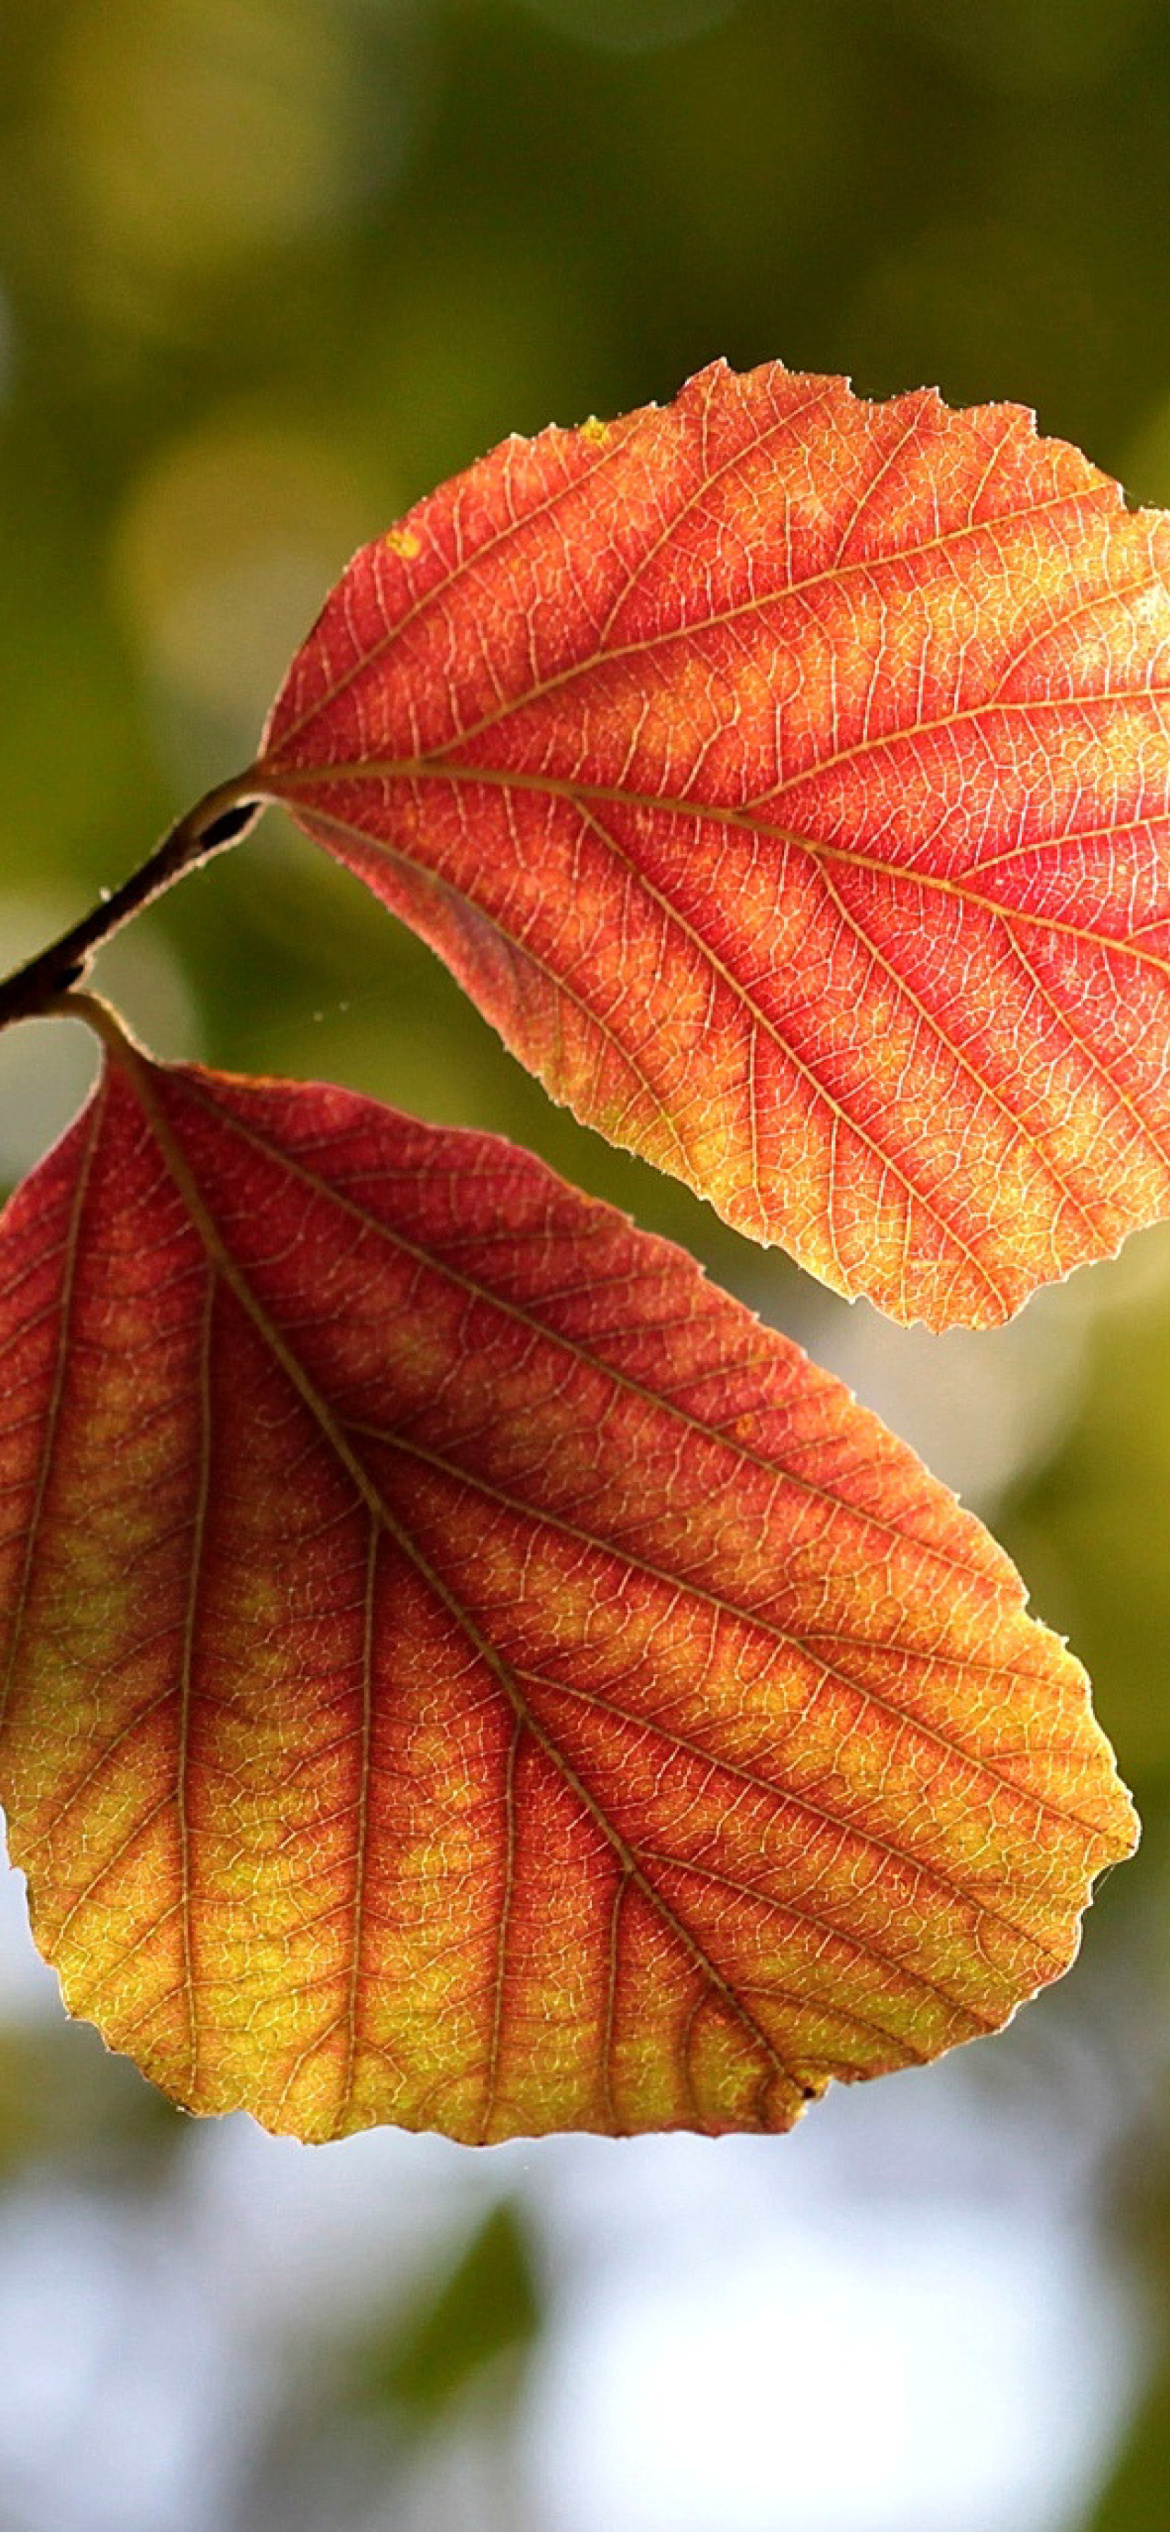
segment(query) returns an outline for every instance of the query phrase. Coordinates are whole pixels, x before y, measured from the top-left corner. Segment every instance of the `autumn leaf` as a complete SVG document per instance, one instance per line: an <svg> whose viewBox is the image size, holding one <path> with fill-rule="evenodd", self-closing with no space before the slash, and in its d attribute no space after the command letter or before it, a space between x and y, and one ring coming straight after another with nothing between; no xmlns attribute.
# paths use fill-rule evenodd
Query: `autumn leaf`
<svg viewBox="0 0 1170 2532"><path fill-rule="evenodd" d="M1116 485L1012 405L950 413L931 392L868 404L840 381L768 367L738 378L720 364L694 380L671 407L505 444L357 555L293 666L267 730L257 782L439 950L515 1052L583 1119L695 1186L740 1230L784 1245L840 1292L864 1292L898 1319L985 1325L1005 1319L1032 1291L1170 1210L1170 520L1126 513Z"/></svg>
<svg viewBox="0 0 1170 2532"><path fill-rule="evenodd" d="M70 2004L192 2109L249 2108L269 2127L321 2139L383 2119L475 2140L558 2128L784 2128L825 2084L912 2064L1001 2022L1069 1962L1092 1875L1131 1847L1134 1823L1071 1655L1025 1612L1018 1577L985 1532L839 1385L705 1282L691 1261L492 1137L425 1127L349 1093L153 1066L90 1004L111 1051L91 1105L13 1201L0 1228L3 1538L0 1790L40 1939Z"/></svg>

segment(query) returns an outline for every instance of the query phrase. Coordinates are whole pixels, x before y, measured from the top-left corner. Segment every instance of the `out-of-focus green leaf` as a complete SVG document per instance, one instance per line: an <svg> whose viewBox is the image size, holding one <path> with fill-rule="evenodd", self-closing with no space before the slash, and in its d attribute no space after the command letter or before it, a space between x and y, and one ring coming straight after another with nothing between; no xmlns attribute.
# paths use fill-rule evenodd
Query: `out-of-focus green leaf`
<svg viewBox="0 0 1170 2532"><path fill-rule="evenodd" d="M488 2367L512 2359L513 2378L538 2338L543 2314L531 2254L516 2208L507 2202L493 2208L467 2243L450 2273L436 2288L429 2280L416 2305L405 2316L399 2315L380 2343L369 2347L355 2389L363 2404L401 2409L419 2428L437 2421Z"/></svg>
<svg viewBox="0 0 1170 2532"><path fill-rule="evenodd" d="M1097 1712L1137 1780L1170 1768L1170 1282L1156 1264L1167 1243L1159 1232L1137 1254L1151 1276L1148 1288L1141 1288L1142 1267L1101 1270L1118 1280L1118 1306L1104 1310L1091 1340L1083 1398L1067 1438L1048 1466L999 1520L998 1529L1020 1562L1046 1618L1074 1641L1093 1681Z"/></svg>
<svg viewBox="0 0 1170 2532"><path fill-rule="evenodd" d="M1084 2532L1165 2532L1167 2517L1167 2492L1170 2487L1170 2352L1147 2393L1135 2427L1088 2523Z"/></svg>

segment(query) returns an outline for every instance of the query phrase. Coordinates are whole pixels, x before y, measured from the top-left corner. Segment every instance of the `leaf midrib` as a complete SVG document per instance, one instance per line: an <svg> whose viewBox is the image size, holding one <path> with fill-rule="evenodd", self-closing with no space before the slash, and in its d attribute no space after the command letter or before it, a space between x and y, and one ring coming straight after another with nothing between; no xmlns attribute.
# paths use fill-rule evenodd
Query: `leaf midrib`
<svg viewBox="0 0 1170 2532"><path fill-rule="evenodd" d="M1170 957L1146 950L1134 937L1107 935L1086 925L1035 911L972 889L964 879L893 861L846 844L826 842L759 815L751 803L742 806L660 793L643 793L625 786L437 758L379 759L290 768L275 760L260 760L255 769L257 786L295 810L299 790L375 782L432 782L524 790L578 804L594 801L646 813L688 818L699 824L714 823L798 850L813 860L841 863L894 884L937 892L1005 921L1023 923L1123 957L1170 978ZM1169 687L1142 689L1124 697L1113 695L1084 699L1101 703L1170 701ZM922 731L917 730L866 743L866 753ZM820 763L799 779L811 783L828 767ZM386 839L362 829L352 831L381 846ZM1049 698L1063 710L1084 708L1065 699ZM316 815L310 800L304 804L307 816ZM1042 706L1030 703L1017 708L1032 711Z"/></svg>
<svg viewBox="0 0 1170 2532"><path fill-rule="evenodd" d="M442 1476L463 1485L517 1517L559 1532L601 1555L618 1556L629 1568L670 1589L683 1591L708 1607L806 1659L824 1680L843 1688L863 1704L870 1703L901 1728L907 1725L1021 1806L1099 1839L1100 1826L1001 1775L989 1758L972 1751L914 1712L899 1709L872 1687L864 1686L764 1614L730 1600L712 1586L684 1573L671 1573L632 1547L602 1537L551 1508L528 1504L485 1477L410 1438L363 1422L352 1422L350 1430L432 1468ZM937 1869L859 1828L854 1832L914 1869L932 1873ZM783 1790L781 1795L838 1827L855 1825L840 1816L822 1812L801 1795ZM925 1663L941 1657L912 1646L891 1648ZM981 1666L966 1664L960 1654L940 1658L960 1671ZM988 1671L1001 1685L1010 1681L1011 1673L1002 1665ZM717 1751L704 1753L717 1768L727 1764ZM954 1893L971 1901L971 1893L948 1881ZM1025 1930L1012 1924L1011 1931L1021 1935ZM874 1644L867 1650L892 1650Z"/></svg>
<svg viewBox="0 0 1170 2532"><path fill-rule="evenodd" d="M689 1927L651 1881L636 1852L531 1709L513 1671L451 1587L388 1506L319 1390L282 1336L226 1245L183 1151L150 1085L150 1065L125 1043L112 1058L131 1083L172 1178L209 1257L307 1409L375 1521L390 1536L458 1626L499 1685L517 1719L547 1757L620 1860L624 1871L640 1888L753 2045L764 2055L771 2077L778 2078L798 2094L809 2098L810 2084L786 2065L769 2035ZM852 1948L864 1952L867 1947L851 1936Z"/></svg>
<svg viewBox="0 0 1170 2532"><path fill-rule="evenodd" d="M255 1328L303 1400L381 1529L390 1535L486 1664L511 1705L519 1734L529 1734L599 1828L618 1859L624 1878L636 1884L680 1941L708 1983L767 2056L772 2072L788 2082L796 2081L733 1986L648 1875L638 1849L632 1846L531 1706L518 1672L505 1660L406 1526L398 1519L349 1440L347 1426L333 1411L288 1345L224 1241L168 1122L144 1084L140 1094L170 1169L205 1244ZM802 1794L772 1787L772 1794L822 1818L827 1826L841 1828L964 1901L983 1917L1052 1958L1058 1957L1044 1942L930 1863L896 1848L846 1819L822 1812ZM903 1960L893 1958L833 1917L795 1901L784 1903L789 1914L819 1927L859 1958L867 1959L941 2003L949 2013L967 2017L976 2028L995 2028L998 2024ZM1015 1804L1100 1838L1100 1828L999 1774L992 1765L913 1715L909 1720L951 1758L959 1758L992 1782ZM381 1442L399 1442L406 1451L539 1523L545 1520L601 1552L613 1552L611 1544L557 1516L525 1506L412 1443L372 1427L354 1425L350 1429ZM311 1176L196 1090L198 1104L209 1109L221 1126L257 1144L276 1165L291 1166L293 1174ZM805 1650L798 1640L698 1585L682 1584L745 1624L761 1626L791 1649ZM908 1720L871 1689L863 1690L821 1657L810 1656L829 1676L882 1707L899 1723ZM501 2004L493 2002L489 2066L489 2104L494 2097L502 2037ZM676 1587L680 1581L623 1548L617 1551L631 1564ZM314 1177L318 1193L375 1226L348 1200ZM505 1967L503 1925L497 1941L497 1981ZM746 1772L715 1754L711 1763L740 1775ZM893 2047L908 2047L904 2034L882 2033ZM417 1252L429 1266L436 1262L427 1250ZM649 1391L641 1393L655 1404L662 1403ZM876 2033L882 2027L860 2019ZM755 1894L764 1905L768 1894Z"/></svg>
<svg viewBox="0 0 1170 2532"><path fill-rule="evenodd" d="M866 1505L852 1503L783 1462L769 1458L746 1441L717 1430L674 1399L650 1387L541 1317L534 1308L514 1301L371 1212L354 1197L327 1182L300 1157L275 1145L257 1127L225 1109L200 1086L192 1071L181 1072L185 1092L216 1121L259 1151L271 1165L303 1184L316 1198L341 1210L367 1231L442 1279L613 1382L623 1392L668 1415L694 1433L832 1513L842 1513L976 1587L992 1592L1001 1610L1023 1613L1024 1594L1018 1578L998 1549L999 1572L966 1562L935 1540L915 1535ZM697 1262L685 1259L701 1292L711 1290ZM962 1511L962 1520L972 1535L978 1534L974 1516ZM472 1138L469 1128L449 1131ZM765 1338L771 1333L753 1318ZM656 1247L667 1245L643 1234Z"/></svg>

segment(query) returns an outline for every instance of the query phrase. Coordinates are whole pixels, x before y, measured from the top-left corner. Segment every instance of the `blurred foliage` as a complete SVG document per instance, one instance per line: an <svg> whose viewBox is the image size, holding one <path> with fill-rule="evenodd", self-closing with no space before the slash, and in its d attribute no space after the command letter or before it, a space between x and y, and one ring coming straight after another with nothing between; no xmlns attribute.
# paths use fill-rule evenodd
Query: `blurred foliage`
<svg viewBox="0 0 1170 2532"><path fill-rule="evenodd" d="M87 2178L99 2186L128 2185L138 2188L165 2178L184 2131L181 2117L161 2095L144 2085L128 2063L112 2059L89 2027L18 2023L0 2029L0 2186L30 2172L66 2172L73 2182Z"/></svg>
<svg viewBox="0 0 1170 2532"><path fill-rule="evenodd" d="M0 936L14 960L125 871L196 789L246 759L280 670L355 543L504 433L664 397L712 355L849 371L867 393L936 381L951 399L1018 397L1151 500L1170 502L1170 13L1164 0L104 0L5 0L0 42ZM182 889L119 950L118 993L161 1052L347 1081L434 1116L501 1128L692 1246L769 1314L807 1321L811 1309L783 1261L750 1251L685 1195L585 1135L518 1072L433 960L358 888L270 817L256 840ZM1118 1931L1165 1876L1170 1804L1170 1286L1165 1249L1090 1325L1080 1389L1005 1525L1042 1610L1078 1642L1147 1813L1147 1861L1111 1884L1104 1913ZM413 2314L375 2320L363 2354L328 2375L346 2433L379 2388L396 2413L442 2418L500 2358L514 2385L539 2317L522 2237L501 2209ZM157 2171L144 2090L102 2053L57 2058L55 2037L19 2029L0 2045L0 2176L140 2152L143 2184ZM12 1171L63 1118L78 1081L31 1030L0 1059L0 1168ZM1164 2523L1170 2379L1155 2387L1097 2532ZM1159 2155L1145 2142L1132 2153L1133 2205L1160 2204ZM1154 2305L1169 2295L1170 2258L1150 2211L1147 2247ZM341 2501L305 2499L278 2519L350 2521ZM162 2111L155 2141L186 2133Z"/></svg>
<svg viewBox="0 0 1170 2532"><path fill-rule="evenodd" d="M1162 1231L1139 1241L1121 1269L1103 1269L1101 1283L1110 1296L1092 1328L1077 1408L1059 1450L1025 1490L1005 1507L997 1527L1030 1577L1046 1618L1070 1638L1093 1677L1096 1708L1130 1775L1151 1799L1170 1795L1170 1244Z"/></svg>
<svg viewBox="0 0 1170 2532"><path fill-rule="evenodd" d="M434 2426L489 2367L509 2367L509 2387L516 2384L540 2333L541 2311L532 2264L520 2218L511 2204L495 2206L465 2245L451 2273L435 2288L429 2284L415 2309L404 2317L396 2313L383 2339L369 2338L362 2347L354 2389L362 2406L396 2409L418 2427Z"/></svg>
<svg viewBox="0 0 1170 2532"><path fill-rule="evenodd" d="M544 2317L524 2227L513 2204L496 2203L473 2229L444 2274L422 2276L405 2296L399 2291L352 2336L331 2342L319 2332L287 2351L282 2390L253 2455L239 2512L239 2532L261 2523L280 2524L282 2532L352 2523L398 2523L408 2512L411 2492L442 2440L470 2433L476 2454L482 2521L513 2525L519 2498L514 2486L513 2428Z"/></svg>
<svg viewBox="0 0 1170 2532"><path fill-rule="evenodd" d="M1168 2341L1151 2387L1137 2415L1132 2434L1086 2526L1086 2532L1160 2532L1166 2521L1167 2490L1170 2486L1170 2345ZM1162 2316L1161 2326L1165 2331L1167 2316Z"/></svg>
<svg viewBox="0 0 1170 2532"><path fill-rule="evenodd" d="M1167 2493L1170 2488L1170 2123L1156 2105L1137 2121L1122 2169L1118 2172L1111 2213L1115 2230L1128 2242L1144 2284L1150 2349L1149 2373L1131 2428L1089 2516L1084 2532L1161 2532L1167 2518Z"/></svg>

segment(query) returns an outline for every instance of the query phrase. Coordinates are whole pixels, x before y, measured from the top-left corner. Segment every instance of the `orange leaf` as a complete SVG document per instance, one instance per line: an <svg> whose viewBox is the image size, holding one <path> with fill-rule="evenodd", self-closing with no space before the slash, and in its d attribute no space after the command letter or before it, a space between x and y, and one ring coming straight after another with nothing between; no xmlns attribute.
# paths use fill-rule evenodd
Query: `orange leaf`
<svg viewBox="0 0 1170 2532"><path fill-rule="evenodd" d="M1012 405L949 413L932 392L866 404L839 381L772 366L742 378L713 367L666 409L505 445L412 511L408 527L358 554L292 668L267 730L260 783L440 951L515 1052L582 1118L698 1188L741 1231L783 1244L835 1288L935 1326L1002 1321L1035 1289L1170 1210L1170 889L1170 521L1125 513L1116 485Z"/></svg>
<svg viewBox="0 0 1170 2532"><path fill-rule="evenodd" d="M3 1540L0 1788L41 1940L70 2004L191 2108L249 2107L268 2126L319 2139L386 2118L472 2140L557 2128L784 2128L825 2084L901 2067L992 2027L1070 1961L1092 1874L1130 1849L1134 1823L1073 1659L1024 1609L1018 1577L984 1531L840 1386L704 1281L691 1261L492 1137L427 1128L348 1093L159 1068L117 1042L94 1101L12 1203L0 1229Z"/></svg>

